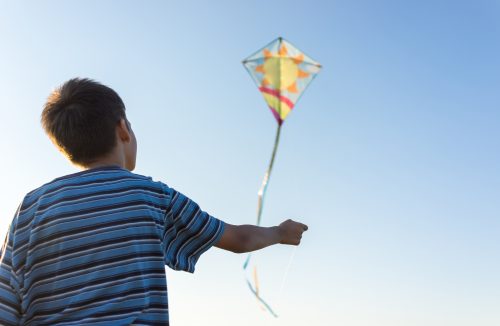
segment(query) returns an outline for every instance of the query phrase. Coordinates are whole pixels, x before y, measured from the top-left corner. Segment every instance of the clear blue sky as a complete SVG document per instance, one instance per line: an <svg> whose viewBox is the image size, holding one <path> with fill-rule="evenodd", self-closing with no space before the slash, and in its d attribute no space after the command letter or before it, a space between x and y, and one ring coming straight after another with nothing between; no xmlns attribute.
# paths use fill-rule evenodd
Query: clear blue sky
<svg viewBox="0 0 500 326"><path fill-rule="evenodd" d="M244 257L213 249L200 259L195 275L168 272L171 318L173 325L316 325L369 326L500 325L500 153L500 1L289 1L0 1L0 70L1 162L0 231L3 235L24 193L58 176L76 171L47 140L39 124L40 109L51 89L74 76L91 77L114 88L123 97L139 143L137 172L161 180L192 197L208 212L232 224L254 223L257 192L271 152L276 123L240 61L276 37L282 35L324 66L285 123L262 223L271 226L290 216L311 226L296 254L282 292L280 285L292 248L275 246L258 254L262 291L281 316L276 320L261 311L246 287L241 267Z"/></svg>

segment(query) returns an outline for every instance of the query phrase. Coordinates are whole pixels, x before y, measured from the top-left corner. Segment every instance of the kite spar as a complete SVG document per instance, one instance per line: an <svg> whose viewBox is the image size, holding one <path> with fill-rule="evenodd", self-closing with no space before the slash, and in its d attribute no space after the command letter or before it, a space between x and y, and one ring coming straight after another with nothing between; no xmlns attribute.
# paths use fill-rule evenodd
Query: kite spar
<svg viewBox="0 0 500 326"><path fill-rule="evenodd" d="M320 70L321 65L303 53L283 38L279 37L244 60L243 64L258 87L278 124L271 159L258 193L257 221L255 225L261 225L262 215L265 197L279 143L282 124L297 102L309 84ZM269 305L260 297L256 266L253 271L254 277L254 284L247 278L247 283L250 289L257 299L274 317L278 316ZM248 270L251 260L251 254L249 254L243 266L244 271Z"/></svg>

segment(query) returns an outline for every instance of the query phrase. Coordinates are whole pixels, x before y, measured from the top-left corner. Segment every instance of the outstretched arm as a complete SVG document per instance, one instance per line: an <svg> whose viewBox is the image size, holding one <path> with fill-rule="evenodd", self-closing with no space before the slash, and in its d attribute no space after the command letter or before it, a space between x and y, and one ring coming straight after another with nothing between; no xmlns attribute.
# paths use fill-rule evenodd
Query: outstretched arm
<svg viewBox="0 0 500 326"><path fill-rule="evenodd" d="M309 229L306 225L289 219L278 226L270 227L263 227L252 225L237 225L225 224L224 232L220 239L215 245L216 247L237 253L243 253L258 250L279 243L281 244L296 245L300 244L302 233Z"/></svg>

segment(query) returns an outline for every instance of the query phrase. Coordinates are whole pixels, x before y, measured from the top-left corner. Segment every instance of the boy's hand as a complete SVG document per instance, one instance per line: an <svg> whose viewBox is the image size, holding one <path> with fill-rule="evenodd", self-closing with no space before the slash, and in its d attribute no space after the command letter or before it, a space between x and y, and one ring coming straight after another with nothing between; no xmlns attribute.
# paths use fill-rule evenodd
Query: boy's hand
<svg viewBox="0 0 500 326"><path fill-rule="evenodd" d="M304 224L288 219L280 224L278 227L280 234L280 243L282 244L295 245L299 245L302 237L303 232L308 231L308 226Z"/></svg>

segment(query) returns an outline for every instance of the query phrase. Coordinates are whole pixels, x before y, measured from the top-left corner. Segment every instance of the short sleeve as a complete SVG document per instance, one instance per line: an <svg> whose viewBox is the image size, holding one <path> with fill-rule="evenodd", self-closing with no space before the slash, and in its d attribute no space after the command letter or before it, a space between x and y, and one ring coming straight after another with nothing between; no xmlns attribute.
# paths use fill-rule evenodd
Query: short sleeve
<svg viewBox="0 0 500 326"><path fill-rule="evenodd" d="M0 325L17 325L20 323L21 311L21 301L16 288L18 288L12 265L12 255L13 233L14 225L12 224L8 232L5 240L0 251Z"/></svg>
<svg viewBox="0 0 500 326"><path fill-rule="evenodd" d="M215 244L220 238L224 230L224 223L218 219L201 210L198 204L179 192L171 188L168 188L170 202L166 211L162 242L165 250L164 254L165 264L175 270L181 270L193 273L195 268L196 263L201 255Z"/></svg>

